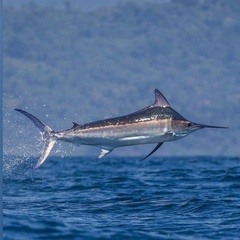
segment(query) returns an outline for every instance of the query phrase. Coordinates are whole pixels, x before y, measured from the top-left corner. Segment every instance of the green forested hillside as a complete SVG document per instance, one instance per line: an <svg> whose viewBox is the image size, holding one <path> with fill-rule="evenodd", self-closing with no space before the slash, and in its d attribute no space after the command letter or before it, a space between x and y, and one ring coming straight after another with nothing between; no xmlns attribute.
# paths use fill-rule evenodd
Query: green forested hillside
<svg viewBox="0 0 240 240"><path fill-rule="evenodd" d="M50 124L55 130L70 127L72 120L79 123L132 112L153 102L153 91L156 87L163 92L173 107L186 117L193 121L232 127L228 131L210 130L195 134L180 142L163 147L162 155L217 154L239 155L240 131L239 121L240 113L240 2L236 0L187 1L175 0L161 4L132 2L101 8L91 12L84 12L79 8L48 8L32 3L17 8L11 7L4 8L4 75L5 151L9 152L17 144L25 139L25 135L19 132L31 124L11 110L15 108L26 108ZM147 151L142 148L125 148L115 154L142 154ZM92 150L84 148L76 152L85 154Z"/></svg>

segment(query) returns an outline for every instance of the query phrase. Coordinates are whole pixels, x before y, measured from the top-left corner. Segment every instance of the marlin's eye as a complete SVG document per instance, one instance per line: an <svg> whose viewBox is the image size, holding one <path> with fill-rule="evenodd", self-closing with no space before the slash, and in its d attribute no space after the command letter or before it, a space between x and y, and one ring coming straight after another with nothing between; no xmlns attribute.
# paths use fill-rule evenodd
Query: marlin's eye
<svg viewBox="0 0 240 240"><path fill-rule="evenodd" d="M188 123L188 127L191 127L193 125L190 123Z"/></svg>

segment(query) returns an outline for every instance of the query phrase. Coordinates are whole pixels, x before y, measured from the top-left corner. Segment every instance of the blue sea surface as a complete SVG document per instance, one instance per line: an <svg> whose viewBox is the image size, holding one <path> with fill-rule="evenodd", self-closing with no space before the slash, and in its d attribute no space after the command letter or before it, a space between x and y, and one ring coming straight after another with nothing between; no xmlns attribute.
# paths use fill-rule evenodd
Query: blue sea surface
<svg viewBox="0 0 240 240"><path fill-rule="evenodd" d="M67 239L196 239L240 239L240 158L212 157L153 157L140 162L138 158L121 158L107 157L101 160L87 157L49 157L42 167L36 170L32 168L37 162L36 158L29 159L5 155L3 173L3 240Z"/></svg>

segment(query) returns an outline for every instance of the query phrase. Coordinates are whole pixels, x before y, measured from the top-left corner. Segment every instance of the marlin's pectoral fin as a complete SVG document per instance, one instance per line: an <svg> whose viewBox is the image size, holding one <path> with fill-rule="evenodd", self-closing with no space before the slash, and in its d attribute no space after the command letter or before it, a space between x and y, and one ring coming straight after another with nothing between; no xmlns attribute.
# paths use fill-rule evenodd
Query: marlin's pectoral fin
<svg viewBox="0 0 240 240"><path fill-rule="evenodd" d="M113 149L108 149L104 148L106 149L102 148L99 156L97 157L100 158L101 158L105 156L110 153Z"/></svg>
<svg viewBox="0 0 240 240"><path fill-rule="evenodd" d="M145 159L151 155L157 150L160 148L163 143L158 143L156 147L145 157L142 159L141 160L141 161Z"/></svg>

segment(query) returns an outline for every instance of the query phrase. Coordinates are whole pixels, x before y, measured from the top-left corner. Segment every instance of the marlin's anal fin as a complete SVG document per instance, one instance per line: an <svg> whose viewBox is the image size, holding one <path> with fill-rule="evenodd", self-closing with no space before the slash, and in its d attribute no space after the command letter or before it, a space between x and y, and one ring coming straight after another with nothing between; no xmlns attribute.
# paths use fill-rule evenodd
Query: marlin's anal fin
<svg viewBox="0 0 240 240"><path fill-rule="evenodd" d="M101 151L100 156L99 154L98 158L101 158L105 156L111 152L113 150L111 149L106 149L102 148Z"/></svg>
<svg viewBox="0 0 240 240"><path fill-rule="evenodd" d="M160 148L163 143L162 141L162 143L158 143L156 147L145 157L142 159L140 160L143 160L147 158L151 155L157 150Z"/></svg>

